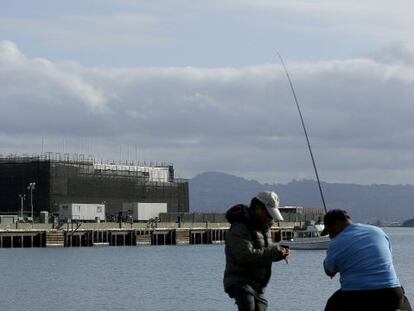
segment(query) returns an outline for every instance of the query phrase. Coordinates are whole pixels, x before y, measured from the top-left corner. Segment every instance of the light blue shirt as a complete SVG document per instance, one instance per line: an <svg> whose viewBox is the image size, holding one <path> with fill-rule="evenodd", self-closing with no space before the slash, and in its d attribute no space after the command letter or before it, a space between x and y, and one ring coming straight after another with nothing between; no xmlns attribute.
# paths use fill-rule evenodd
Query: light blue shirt
<svg viewBox="0 0 414 311"><path fill-rule="evenodd" d="M400 283L396 275L392 261L391 248L388 236L379 228L374 226L361 224L351 224L344 229L341 233L331 240L327 252L327 256L324 263L325 268L332 272L340 272L340 277L341 289L345 291L378 289L399 287Z"/></svg>

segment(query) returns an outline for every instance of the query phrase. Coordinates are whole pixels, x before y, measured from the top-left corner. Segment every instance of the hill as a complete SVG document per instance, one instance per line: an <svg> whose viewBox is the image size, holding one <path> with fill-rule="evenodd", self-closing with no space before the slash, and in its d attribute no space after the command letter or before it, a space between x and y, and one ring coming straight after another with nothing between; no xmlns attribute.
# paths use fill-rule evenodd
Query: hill
<svg viewBox="0 0 414 311"><path fill-rule="evenodd" d="M231 206L238 203L248 203L252 197L259 191L270 190L277 192L280 197L282 205L298 205L306 207L322 207L320 196L316 181L310 180L293 181L286 184L263 184L258 182L219 172L208 172L197 175L190 180L190 207L193 212L224 212ZM352 217L357 221L372 222L379 220L384 221L402 221L414 217L414 185L365 185L338 183L329 183L321 182L328 209L339 208L348 210Z"/></svg>
<svg viewBox="0 0 414 311"><path fill-rule="evenodd" d="M414 217L413 219L405 220L407 221L403 222L402 226L407 227L414 227Z"/></svg>

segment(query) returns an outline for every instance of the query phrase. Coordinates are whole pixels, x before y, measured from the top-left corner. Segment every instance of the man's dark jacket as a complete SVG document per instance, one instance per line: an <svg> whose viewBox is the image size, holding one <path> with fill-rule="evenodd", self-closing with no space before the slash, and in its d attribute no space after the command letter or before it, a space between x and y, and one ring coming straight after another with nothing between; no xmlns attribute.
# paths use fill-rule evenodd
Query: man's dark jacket
<svg viewBox="0 0 414 311"><path fill-rule="evenodd" d="M231 227L227 235L225 244L226 264L224 275L224 286L226 293L232 285L247 285L259 293L263 292L270 279L272 262L281 260L282 256L278 245L272 242L270 234L269 226L262 227L256 222L247 206L241 204L232 207L227 211L226 216L227 220L231 223Z"/></svg>

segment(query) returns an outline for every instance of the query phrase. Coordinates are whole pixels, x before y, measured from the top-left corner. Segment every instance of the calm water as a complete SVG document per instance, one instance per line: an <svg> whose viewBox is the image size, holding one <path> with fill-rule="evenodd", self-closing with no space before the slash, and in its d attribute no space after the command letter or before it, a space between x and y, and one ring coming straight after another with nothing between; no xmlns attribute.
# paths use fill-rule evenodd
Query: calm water
<svg viewBox="0 0 414 311"><path fill-rule="evenodd" d="M56 311L67 310L192 310L234 310L234 303L223 293L222 278L224 266L224 254L223 245L217 246L175 246L123 247L60 249L0 249L0 264L2 268L0 286L0 310L52 310ZM294 251L288 265L283 262L274 264L273 275L266 294L270 302L269 310L322 310L326 300L339 286L337 277L332 280L324 276L321 265L325 251ZM414 228L385 228L393 244L396 270L411 302L414 302Z"/></svg>

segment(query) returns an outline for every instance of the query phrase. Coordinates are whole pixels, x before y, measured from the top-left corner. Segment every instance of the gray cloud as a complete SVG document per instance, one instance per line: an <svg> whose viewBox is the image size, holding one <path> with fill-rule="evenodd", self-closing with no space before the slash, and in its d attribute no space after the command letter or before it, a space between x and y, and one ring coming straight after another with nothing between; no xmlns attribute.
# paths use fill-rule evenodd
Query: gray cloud
<svg viewBox="0 0 414 311"><path fill-rule="evenodd" d="M240 68L195 68L191 67L141 68L92 68L69 62L58 63L26 56L11 42L0 42L0 153L21 152L37 152L43 135L47 151L61 151L64 138L67 151L94 153L97 157L126 159L128 148L131 160L137 154L140 159L174 162L179 175L187 177L206 170L217 170L270 182L288 181L294 178L313 178L312 169L298 117L286 78L280 65L274 64ZM413 51L401 46L378 51L372 58L311 63L288 63L288 68L295 85L310 135L322 179L333 181L348 181L366 183L411 183L413 164L414 132L411 119L414 112L413 67L409 61L401 61L398 57L402 53L410 61Z"/></svg>

